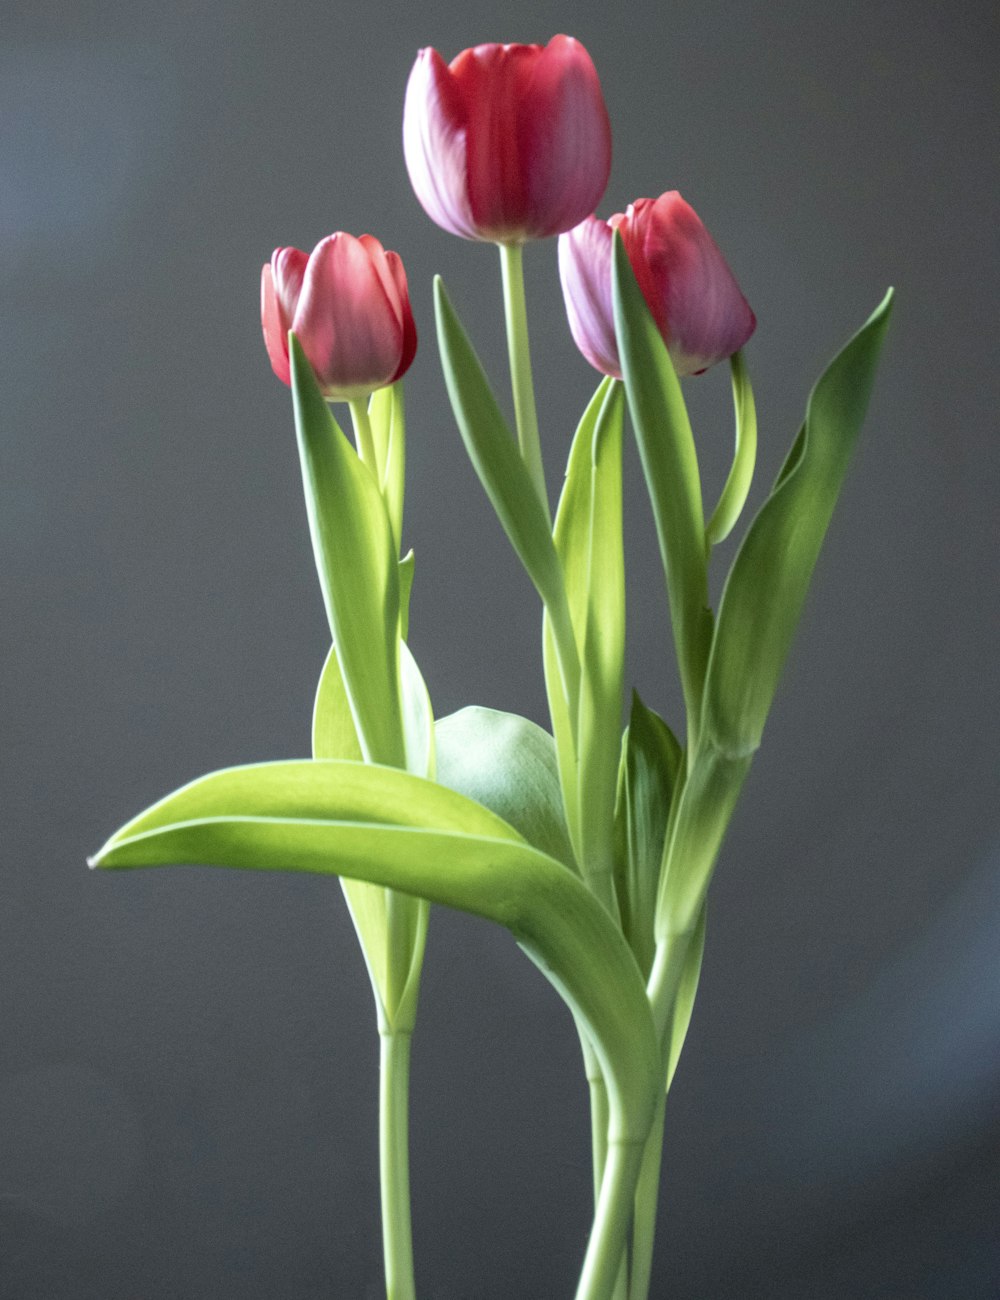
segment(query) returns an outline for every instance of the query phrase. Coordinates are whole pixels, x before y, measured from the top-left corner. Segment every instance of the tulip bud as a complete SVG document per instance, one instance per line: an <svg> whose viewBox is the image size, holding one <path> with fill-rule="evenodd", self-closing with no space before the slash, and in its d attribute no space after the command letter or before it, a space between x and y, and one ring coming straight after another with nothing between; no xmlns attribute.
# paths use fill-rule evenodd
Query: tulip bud
<svg viewBox="0 0 1000 1300"><path fill-rule="evenodd" d="M328 400L354 400L397 381L409 367L416 352L416 333L403 265L396 252L386 251L375 237L338 232L322 240L309 256L294 248L278 248L262 269L261 308L264 341L276 376L289 385L288 331L294 330L314 370L320 388Z"/></svg>
<svg viewBox="0 0 1000 1300"><path fill-rule="evenodd" d="M640 199L605 222L591 216L559 239L559 268L572 336L586 359L603 374L621 378L612 307L611 276L612 234L618 229L642 293L680 375L698 374L739 350L754 332L756 320L723 256L693 209L673 190L655 200Z"/></svg>
<svg viewBox="0 0 1000 1300"><path fill-rule="evenodd" d="M470 239L516 244L569 230L596 207L607 185L611 160L610 125L596 71L586 49L572 37L555 36L546 46L485 44L462 52L448 65L434 49L421 49L409 78L404 109L403 140L406 163L416 196L432 220L449 232Z"/></svg>

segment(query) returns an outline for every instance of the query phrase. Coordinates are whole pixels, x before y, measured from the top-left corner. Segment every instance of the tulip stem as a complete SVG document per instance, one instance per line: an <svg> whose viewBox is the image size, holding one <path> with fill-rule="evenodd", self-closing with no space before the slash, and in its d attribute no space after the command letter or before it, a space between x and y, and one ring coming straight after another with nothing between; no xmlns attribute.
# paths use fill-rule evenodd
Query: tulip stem
<svg viewBox="0 0 1000 1300"><path fill-rule="evenodd" d="M547 518L551 519L543 465L532 374L523 273L523 250L521 244L500 244L504 305L510 369L519 446L522 459L536 488Z"/></svg>
<svg viewBox="0 0 1000 1300"><path fill-rule="evenodd" d="M367 404L367 399L350 399L349 404L354 428L356 445L359 457L372 471L378 477L378 468L374 442Z"/></svg>
<svg viewBox="0 0 1000 1300"><path fill-rule="evenodd" d="M380 1034L380 1171L384 1262L387 1300L415 1300L410 1199L408 1136L408 1092L411 1036L408 1031L388 1030Z"/></svg>

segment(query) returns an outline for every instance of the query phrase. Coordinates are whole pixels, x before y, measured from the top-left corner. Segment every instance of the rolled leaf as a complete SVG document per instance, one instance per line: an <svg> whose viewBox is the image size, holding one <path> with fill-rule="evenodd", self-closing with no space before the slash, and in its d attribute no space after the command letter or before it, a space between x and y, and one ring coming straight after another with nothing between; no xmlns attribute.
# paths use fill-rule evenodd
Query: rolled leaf
<svg viewBox="0 0 1000 1300"><path fill-rule="evenodd" d="M392 385L376 390L371 397L368 410L377 465L379 486L384 499L392 530L397 553L401 545L405 468L405 418L402 380Z"/></svg>
<svg viewBox="0 0 1000 1300"><path fill-rule="evenodd" d="M669 812L682 765L682 749L665 722L633 693L631 714L622 749L621 771L616 812L618 829L619 857L616 872L616 884L622 927L644 976L649 976L655 950L654 923L658 881L663 859Z"/></svg>

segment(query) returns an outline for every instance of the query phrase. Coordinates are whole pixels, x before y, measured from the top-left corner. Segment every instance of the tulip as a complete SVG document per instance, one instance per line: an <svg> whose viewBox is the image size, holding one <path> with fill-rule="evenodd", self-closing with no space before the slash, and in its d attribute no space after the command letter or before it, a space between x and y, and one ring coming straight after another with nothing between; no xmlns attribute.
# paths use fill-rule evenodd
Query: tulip
<svg viewBox="0 0 1000 1300"><path fill-rule="evenodd" d="M339 231L321 241L309 256L295 248L277 248L262 270L261 309L264 340L274 372L286 385L290 385L288 331L295 332L314 371L321 390L328 400L355 401L398 380L410 366L416 351L416 333L402 260L369 234L357 238Z"/></svg>
<svg viewBox="0 0 1000 1300"><path fill-rule="evenodd" d="M679 375L697 374L738 351L752 335L757 321L719 249L692 208L675 190L654 199L640 199L605 222L591 216L559 239L560 276L572 335L583 356L600 372L621 379L612 305L611 259L613 232L618 229L640 288Z"/></svg>
<svg viewBox="0 0 1000 1300"><path fill-rule="evenodd" d="M448 65L434 49L421 49L409 78L404 108L403 139L406 164L418 200L432 219L449 232L470 239L516 244L569 230L595 209L607 186L611 159L610 125L596 71L586 49L574 39L560 35L542 46L486 44L462 52Z"/></svg>

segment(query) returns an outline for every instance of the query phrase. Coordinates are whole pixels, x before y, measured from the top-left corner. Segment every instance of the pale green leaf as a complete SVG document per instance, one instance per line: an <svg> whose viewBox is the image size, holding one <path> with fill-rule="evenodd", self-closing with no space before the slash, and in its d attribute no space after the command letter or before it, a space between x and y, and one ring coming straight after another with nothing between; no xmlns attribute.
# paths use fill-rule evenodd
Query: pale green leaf
<svg viewBox="0 0 1000 1300"><path fill-rule="evenodd" d="M114 836L92 861L94 866L117 867L192 864L347 875L484 917L507 927L586 1025L604 1070L616 1122L610 1140L644 1140L659 1087L659 1047L641 976L622 935L587 888L565 866L530 846L516 831L486 809L441 786L397 770L374 765L315 760L261 765L210 775L161 801Z"/></svg>
<svg viewBox="0 0 1000 1300"><path fill-rule="evenodd" d="M517 715L479 707L468 707L436 722L437 781L487 807L513 826L530 844L576 870L565 821L553 738L535 723Z"/></svg>

